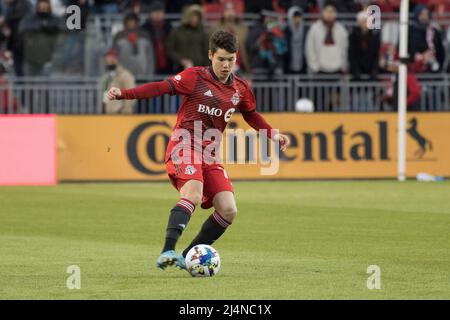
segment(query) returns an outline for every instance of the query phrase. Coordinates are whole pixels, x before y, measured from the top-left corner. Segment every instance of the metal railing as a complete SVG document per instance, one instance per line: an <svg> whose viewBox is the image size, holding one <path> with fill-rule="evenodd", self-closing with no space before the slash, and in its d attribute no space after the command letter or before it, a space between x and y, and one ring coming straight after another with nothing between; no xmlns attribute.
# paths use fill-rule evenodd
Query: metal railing
<svg viewBox="0 0 450 320"><path fill-rule="evenodd" d="M382 75L376 80L367 80L354 81L348 76L318 76L300 75L292 76L284 75L268 79L264 76L254 76L251 82L259 112L296 112L296 103L301 99L308 99L314 104L314 112L381 112L392 111L396 109L392 102L387 98L387 92L392 89L390 79L391 75ZM8 85L0 85L0 113L87 114L103 114L103 93L98 78L41 77L37 78L13 78L8 78ZM421 87L421 93L416 110L421 111L450 111L450 74L433 74L431 75L420 75L419 80ZM173 114L177 112L181 102L181 97L164 95L153 99L137 101L134 112L140 114L157 113ZM164 76L152 78L151 81L163 80ZM147 79L138 79L138 84L148 81Z"/></svg>
<svg viewBox="0 0 450 320"><path fill-rule="evenodd" d="M0 86L0 97L8 97L0 100L0 113L61 114L97 114L102 113L102 100L101 89L97 79L87 78L70 78L66 77L62 78L42 77L12 77L8 79L8 85Z"/></svg>

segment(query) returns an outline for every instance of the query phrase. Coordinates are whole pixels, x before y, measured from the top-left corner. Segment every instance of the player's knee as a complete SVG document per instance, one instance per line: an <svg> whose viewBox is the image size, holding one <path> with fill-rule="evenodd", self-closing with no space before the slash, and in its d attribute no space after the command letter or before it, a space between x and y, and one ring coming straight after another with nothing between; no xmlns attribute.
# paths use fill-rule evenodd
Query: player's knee
<svg viewBox="0 0 450 320"><path fill-rule="evenodd" d="M231 223L235 218L237 214L237 210L236 206L232 205L221 208L219 213L225 220Z"/></svg>
<svg viewBox="0 0 450 320"><path fill-rule="evenodd" d="M197 206L201 204L202 198L202 194L199 192L191 192L187 194L182 197L185 198L192 202L195 206Z"/></svg>
<svg viewBox="0 0 450 320"><path fill-rule="evenodd" d="M203 185L200 181L194 180L189 180L180 190L180 195L181 197L190 201L197 207L200 203L201 205L203 190Z"/></svg>

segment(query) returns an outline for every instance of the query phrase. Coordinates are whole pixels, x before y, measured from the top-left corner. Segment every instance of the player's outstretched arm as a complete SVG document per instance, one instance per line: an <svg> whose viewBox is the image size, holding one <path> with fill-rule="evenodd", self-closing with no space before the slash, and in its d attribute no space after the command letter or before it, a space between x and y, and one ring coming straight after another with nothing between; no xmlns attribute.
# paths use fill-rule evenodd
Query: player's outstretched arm
<svg viewBox="0 0 450 320"><path fill-rule="evenodd" d="M279 142L281 151L285 151L290 144L290 140L288 136L280 133L279 134L278 130L274 130L266 120L255 110L254 111L242 112L243 118L250 126L256 130L264 129L268 131L267 132L268 137L275 141Z"/></svg>
<svg viewBox="0 0 450 320"><path fill-rule="evenodd" d="M112 87L108 90L106 95L109 100L121 100L148 99L152 98L166 94L172 94L173 92L172 87L168 81L161 81L157 82L152 82L139 86L129 89L121 89L114 87Z"/></svg>

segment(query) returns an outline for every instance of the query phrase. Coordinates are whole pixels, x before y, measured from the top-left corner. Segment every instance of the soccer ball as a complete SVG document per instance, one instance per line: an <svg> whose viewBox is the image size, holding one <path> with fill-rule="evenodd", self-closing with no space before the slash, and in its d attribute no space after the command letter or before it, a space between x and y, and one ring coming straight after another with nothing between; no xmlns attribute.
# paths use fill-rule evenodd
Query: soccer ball
<svg viewBox="0 0 450 320"><path fill-rule="evenodd" d="M187 269L190 274L194 277L211 277L215 275L219 272L221 263L219 254L213 247L203 244L198 245L190 249L186 256L185 260Z"/></svg>
<svg viewBox="0 0 450 320"><path fill-rule="evenodd" d="M298 100L295 105L295 110L298 112L314 112L314 105L312 100L306 98L302 98Z"/></svg>

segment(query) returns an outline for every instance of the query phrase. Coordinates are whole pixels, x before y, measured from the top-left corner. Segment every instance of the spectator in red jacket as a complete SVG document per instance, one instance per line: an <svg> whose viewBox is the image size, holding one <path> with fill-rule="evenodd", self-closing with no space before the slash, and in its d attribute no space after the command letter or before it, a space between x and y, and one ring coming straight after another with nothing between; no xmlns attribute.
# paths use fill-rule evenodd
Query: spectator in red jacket
<svg viewBox="0 0 450 320"><path fill-rule="evenodd" d="M161 1L155 1L149 8L148 19L142 27L149 35L152 43L155 60L155 73L160 74L168 74L173 72L168 54L167 43L172 27L165 15L165 4Z"/></svg>
<svg viewBox="0 0 450 320"><path fill-rule="evenodd" d="M380 67L388 72L392 72L392 76L386 83L386 91L383 100L391 104L393 112L398 110L398 72L400 63L399 62L399 57L395 47L392 45L385 49L385 50L380 61ZM418 65L409 65L407 75L407 109L410 111L418 111L420 108L421 87L414 71L414 69Z"/></svg>
<svg viewBox="0 0 450 320"><path fill-rule="evenodd" d="M2 52L0 52L0 114L7 113L17 113L17 102L15 98L11 93L9 89L9 84L5 76L5 75L12 65L9 61L12 59L6 55Z"/></svg>

